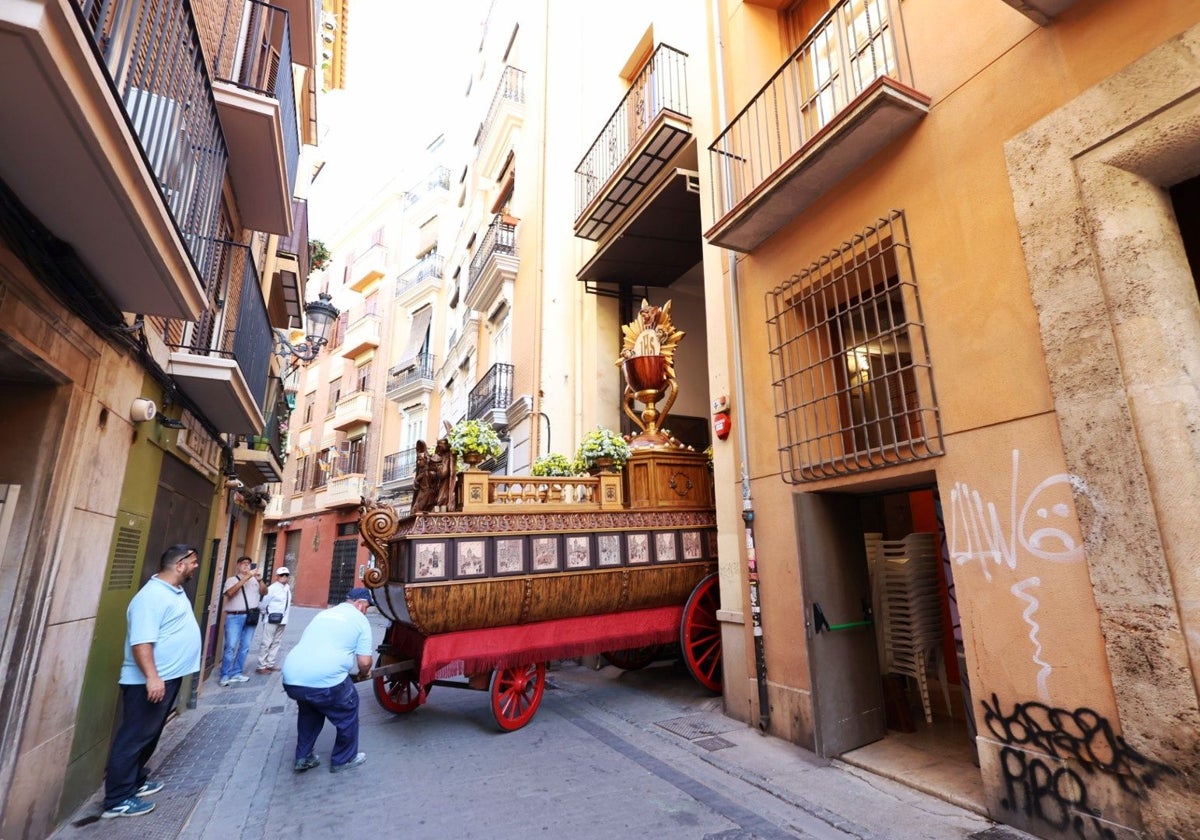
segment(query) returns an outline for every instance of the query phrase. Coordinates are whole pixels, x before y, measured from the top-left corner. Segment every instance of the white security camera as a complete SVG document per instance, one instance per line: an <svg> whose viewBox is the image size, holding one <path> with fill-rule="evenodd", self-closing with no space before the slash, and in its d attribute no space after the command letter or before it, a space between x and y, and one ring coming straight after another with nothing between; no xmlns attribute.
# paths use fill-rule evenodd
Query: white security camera
<svg viewBox="0 0 1200 840"><path fill-rule="evenodd" d="M226 488L233 489L240 489L244 487L244 482L240 479L235 477L231 477L226 480L225 484Z"/></svg>
<svg viewBox="0 0 1200 840"><path fill-rule="evenodd" d="M137 398L133 400L130 409L130 419L136 423L146 422L154 419L157 413L157 407L154 401L146 398Z"/></svg>

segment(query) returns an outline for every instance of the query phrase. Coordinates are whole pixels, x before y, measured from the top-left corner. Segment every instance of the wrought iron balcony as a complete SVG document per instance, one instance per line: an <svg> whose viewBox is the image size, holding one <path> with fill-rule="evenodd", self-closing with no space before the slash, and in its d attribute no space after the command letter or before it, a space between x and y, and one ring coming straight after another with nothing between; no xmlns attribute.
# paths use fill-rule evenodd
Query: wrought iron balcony
<svg viewBox="0 0 1200 840"><path fill-rule="evenodd" d="M411 482L415 474L416 448L412 447L387 455L384 459L381 482L384 487L390 489L387 485L396 485L406 482Z"/></svg>
<svg viewBox="0 0 1200 840"><path fill-rule="evenodd" d="M445 167L438 167L431 171L424 181L410 189L404 194L403 205L407 209L429 194L440 190L445 191L449 190L450 184L450 171Z"/></svg>
<svg viewBox="0 0 1200 840"><path fill-rule="evenodd" d="M465 302L468 308L483 309L482 304L491 300L499 290L502 281L515 279L518 266L517 253L516 219L498 214L492 220L469 266L469 277Z"/></svg>
<svg viewBox="0 0 1200 840"><path fill-rule="evenodd" d="M513 365L504 363L495 363L479 380L470 392L468 399L468 409L467 418L472 419L490 419L493 425L500 426L506 425L502 415L512 401L512 383Z"/></svg>
<svg viewBox="0 0 1200 840"><path fill-rule="evenodd" d="M524 88L524 71L511 66L506 66L501 75L500 80L486 116L478 129L474 142L474 146L479 147L487 136L496 120L506 106L510 104L524 104L525 99Z"/></svg>
<svg viewBox="0 0 1200 840"><path fill-rule="evenodd" d="M436 369L436 360L432 354L419 354L414 359L414 365L403 370L394 370L389 373L386 388L386 394L389 399L401 399L409 395L411 391L424 387L427 390L431 390Z"/></svg>
<svg viewBox="0 0 1200 840"><path fill-rule="evenodd" d="M236 243L221 242L221 258L208 285L209 305L197 322L153 318L147 320L147 329L159 328L164 342L171 350L167 371L205 414L221 431L258 435L265 425L261 407L266 401L269 365L274 339L261 290L258 272L250 248Z"/></svg>
<svg viewBox="0 0 1200 840"><path fill-rule="evenodd" d="M744 252L751 251L835 186L839 181L917 123L928 112L930 98L914 90L905 44L899 0L842 0L827 13L809 35L708 148L713 171L713 199L717 222L705 235L713 244Z"/></svg>
<svg viewBox="0 0 1200 840"><path fill-rule="evenodd" d="M226 14L214 68L216 98L230 151L229 171L244 225L253 229L285 235L292 231L291 202L299 157L299 139L288 12L258 0L245 0L245 6L231 2Z"/></svg>
<svg viewBox="0 0 1200 840"><path fill-rule="evenodd" d="M395 292L395 297L400 297L426 280L433 278L442 279L444 270L444 258L434 251L422 257L419 261L398 276Z"/></svg>
<svg viewBox="0 0 1200 840"><path fill-rule="evenodd" d="M687 97L686 72L686 54L664 44L658 47L575 170L576 236L593 240L600 239L671 161L692 136Z"/></svg>

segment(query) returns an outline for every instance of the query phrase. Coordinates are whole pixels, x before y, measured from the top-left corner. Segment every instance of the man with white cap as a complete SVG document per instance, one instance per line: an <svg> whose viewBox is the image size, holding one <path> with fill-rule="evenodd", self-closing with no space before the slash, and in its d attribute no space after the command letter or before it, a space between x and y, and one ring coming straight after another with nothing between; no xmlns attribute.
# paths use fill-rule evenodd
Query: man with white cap
<svg viewBox="0 0 1200 840"><path fill-rule="evenodd" d="M284 691L298 704L297 735L294 771L304 772L321 764L313 748L326 720L334 724L336 735L330 758L330 771L336 773L360 766L366 759L366 754L358 751L359 717L359 696L351 674L366 677L371 671L373 647L370 624L364 615L374 603L370 589L356 586L348 591L345 602L325 610L312 619L296 645L285 658L282 671Z"/></svg>
<svg viewBox="0 0 1200 840"><path fill-rule="evenodd" d="M262 610L266 620L263 629L258 659L257 674L266 675L278 670L276 663L282 639L289 617L291 601L290 572L287 567L281 567L275 570L275 580L272 582L262 600Z"/></svg>

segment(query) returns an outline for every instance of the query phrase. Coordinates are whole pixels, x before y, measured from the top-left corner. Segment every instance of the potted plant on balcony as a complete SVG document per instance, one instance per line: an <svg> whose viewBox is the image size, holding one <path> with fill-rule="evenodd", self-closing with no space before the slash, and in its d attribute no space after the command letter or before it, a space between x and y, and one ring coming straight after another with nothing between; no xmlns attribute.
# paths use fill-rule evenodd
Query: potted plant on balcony
<svg viewBox="0 0 1200 840"><path fill-rule="evenodd" d="M628 444L620 434L609 429L598 426L583 436L576 454L576 460L584 465L586 470L593 473L605 470L619 471L629 459L630 451Z"/></svg>
<svg viewBox="0 0 1200 840"><path fill-rule="evenodd" d="M535 460L531 468L532 475L536 477L569 477L575 475L580 471L574 461L559 453L549 453Z"/></svg>
<svg viewBox="0 0 1200 840"><path fill-rule="evenodd" d="M475 419L462 420L452 428L448 434L447 439L451 450L461 462L465 462L470 469L485 459L499 457L504 451L499 437L491 426Z"/></svg>

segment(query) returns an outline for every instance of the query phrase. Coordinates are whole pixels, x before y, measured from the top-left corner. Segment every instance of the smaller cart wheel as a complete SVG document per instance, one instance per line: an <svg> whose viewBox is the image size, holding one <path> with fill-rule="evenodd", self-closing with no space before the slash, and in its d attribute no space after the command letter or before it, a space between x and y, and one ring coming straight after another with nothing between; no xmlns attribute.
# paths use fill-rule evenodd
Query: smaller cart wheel
<svg viewBox="0 0 1200 840"><path fill-rule="evenodd" d="M601 653L601 657L610 664L620 669L628 671L641 669L655 661L659 656L662 646L657 644L643 647L604 652Z"/></svg>
<svg viewBox="0 0 1200 840"><path fill-rule="evenodd" d="M403 714L415 710L421 703L420 686L416 669L378 677L373 680L375 697L382 708L394 714ZM384 656L380 656L377 661L377 665L388 664ZM426 696L433 685L428 685L425 692Z"/></svg>
<svg viewBox="0 0 1200 840"><path fill-rule="evenodd" d="M718 575L714 573L702 579L693 590L685 605L680 630L680 641L684 662L694 679L710 691L719 693L722 689L723 677L720 629L716 616L719 605Z"/></svg>
<svg viewBox="0 0 1200 840"><path fill-rule="evenodd" d="M538 663L497 670L494 674L490 690L492 710L497 724L503 731L514 731L524 726L531 720L540 704L544 693L546 680L546 663Z"/></svg>

